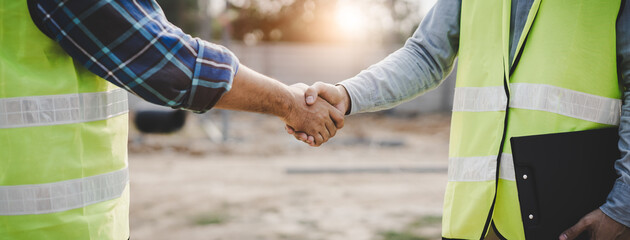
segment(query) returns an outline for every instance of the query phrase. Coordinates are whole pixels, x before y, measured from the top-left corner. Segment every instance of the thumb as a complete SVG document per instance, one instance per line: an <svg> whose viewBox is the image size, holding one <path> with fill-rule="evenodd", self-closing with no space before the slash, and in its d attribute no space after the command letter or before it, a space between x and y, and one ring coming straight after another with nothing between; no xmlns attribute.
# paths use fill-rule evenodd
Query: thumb
<svg viewBox="0 0 630 240"><path fill-rule="evenodd" d="M559 237L560 240L570 240L574 239L579 236L582 232L586 230L589 225L584 217L579 222L567 230L562 233Z"/></svg>
<svg viewBox="0 0 630 240"><path fill-rule="evenodd" d="M305 91L305 96L307 105L311 105L314 104L318 96L322 98L328 102L333 105L337 105L341 101L341 97L336 87L333 85L321 82L317 82L314 84Z"/></svg>
<svg viewBox="0 0 630 240"><path fill-rule="evenodd" d="M309 106L314 104L319 94L319 89L314 85L315 86L311 86L304 92L305 96L306 104L309 105Z"/></svg>

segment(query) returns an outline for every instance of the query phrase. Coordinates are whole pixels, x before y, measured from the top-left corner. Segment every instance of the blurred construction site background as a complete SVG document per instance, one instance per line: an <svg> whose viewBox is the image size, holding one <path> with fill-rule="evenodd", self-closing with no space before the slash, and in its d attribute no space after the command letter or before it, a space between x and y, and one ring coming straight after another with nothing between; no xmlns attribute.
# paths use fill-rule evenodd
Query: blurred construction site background
<svg viewBox="0 0 630 240"><path fill-rule="evenodd" d="M311 148L287 135L280 120L268 115L214 110L202 115L187 114L182 130L167 134L145 134L132 127L130 135L131 201L131 239L187 239L264 240L268 239L325 240L343 239L362 240L403 240L440 239L441 211L447 169L447 149L454 80L453 73L438 89L391 110L373 114L361 114L347 118L346 125L335 138L319 148ZM288 84L301 82L311 84L317 81L335 83L355 75L402 46L436 0L158 0L170 21L192 35L226 46L235 53L243 64ZM144 109L160 109L135 99L131 104L132 120Z"/></svg>

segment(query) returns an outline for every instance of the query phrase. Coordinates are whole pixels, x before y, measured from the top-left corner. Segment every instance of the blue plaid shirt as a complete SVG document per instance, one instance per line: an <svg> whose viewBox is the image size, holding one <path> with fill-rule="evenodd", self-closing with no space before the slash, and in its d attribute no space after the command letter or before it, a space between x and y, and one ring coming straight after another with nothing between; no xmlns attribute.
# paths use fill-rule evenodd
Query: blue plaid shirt
<svg viewBox="0 0 630 240"><path fill-rule="evenodd" d="M239 63L235 55L225 48L188 35L168 21L160 7L154 0L29 0L29 7L33 21L46 35L58 42L68 54L92 72L112 83L131 92L152 103L177 108L187 109L199 112L204 112L212 108L224 93L229 91Z"/></svg>

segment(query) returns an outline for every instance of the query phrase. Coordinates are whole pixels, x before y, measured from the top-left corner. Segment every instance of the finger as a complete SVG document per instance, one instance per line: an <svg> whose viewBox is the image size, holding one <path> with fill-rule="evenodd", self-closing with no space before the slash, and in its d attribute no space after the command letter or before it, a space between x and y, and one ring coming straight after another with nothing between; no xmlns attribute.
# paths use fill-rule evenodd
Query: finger
<svg viewBox="0 0 630 240"><path fill-rule="evenodd" d="M329 114L335 125L337 129L340 129L344 127L344 115L342 112L335 108L332 108L329 112Z"/></svg>
<svg viewBox="0 0 630 240"><path fill-rule="evenodd" d="M324 143L328 141L329 138L330 140L330 133L327 127L327 124L329 123L325 123L321 132L320 133L321 137L322 135L322 141L317 142L316 146L320 146Z"/></svg>
<svg viewBox="0 0 630 240"><path fill-rule="evenodd" d="M286 128L287 133L292 135L295 134L295 130L291 127L287 125L285 125L285 130Z"/></svg>
<svg viewBox="0 0 630 240"><path fill-rule="evenodd" d="M329 139L335 136L337 131L337 128L334 122L333 121L329 121L325 123L327 130L329 134Z"/></svg>
<svg viewBox="0 0 630 240"><path fill-rule="evenodd" d="M304 141L300 139L300 135L299 134L295 134L293 135L295 139L299 141Z"/></svg>
<svg viewBox="0 0 630 240"><path fill-rule="evenodd" d="M334 124L330 118L329 117L325 119L322 128L324 129L320 130L320 134L323 138L323 141L319 142L318 146L328 141L328 139L330 139L332 134L331 130L333 127L336 131L336 129L334 126Z"/></svg>
<svg viewBox="0 0 630 240"><path fill-rule="evenodd" d="M310 146L312 146L316 147L321 145L323 143L324 139L324 137L320 134L315 134L317 135L313 136L314 138L314 142L310 144L312 145Z"/></svg>
<svg viewBox="0 0 630 240"><path fill-rule="evenodd" d="M300 141L304 141L300 139L300 135L297 131L296 133L292 134L296 140Z"/></svg>
<svg viewBox="0 0 630 240"><path fill-rule="evenodd" d="M578 236L584 231L588 228L589 224L588 222L585 216L585 218L583 218L576 224L567 230L562 233L559 237L560 240L570 240L574 239Z"/></svg>
<svg viewBox="0 0 630 240"><path fill-rule="evenodd" d="M306 141L308 139L308 135L306 133L302 132L296 132L294 135L296 138L297 139L301 141Z"/></svg>

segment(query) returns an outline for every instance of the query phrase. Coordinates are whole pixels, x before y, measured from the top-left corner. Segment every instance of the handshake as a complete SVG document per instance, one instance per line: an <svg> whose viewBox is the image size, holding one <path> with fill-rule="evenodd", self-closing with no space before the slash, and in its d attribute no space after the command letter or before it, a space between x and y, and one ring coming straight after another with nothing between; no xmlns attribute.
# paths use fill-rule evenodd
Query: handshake
<svg viewBox="0 0 630 240"><path fill-rule="evenodd" d="M335 136L336 132L344 126L344 116L348 111L350 107L350 98L345 88L341 85L334 85L318 82L311 86L301 83L289 86L294 96L292 107L290 107L286 115L280 117L286 124L287 133L292 134L297 140L302 141L312 146L319 146Z"/></svg>
<svg viewBox="0 0 630 240"><path fill-rule="evenodd" d="M344 116L350 107L350 98L345 88L340 85L333 85L319 82L310 87L302 83L289 86L274 79L259 73L241 64L233 82L231 89L217 101L216 107L221 109L236 110L270 114L280 117L285 122L287 131L299 140L313 146L319 146L335 136L337 130L342 128L344 124Z"/></svg>

